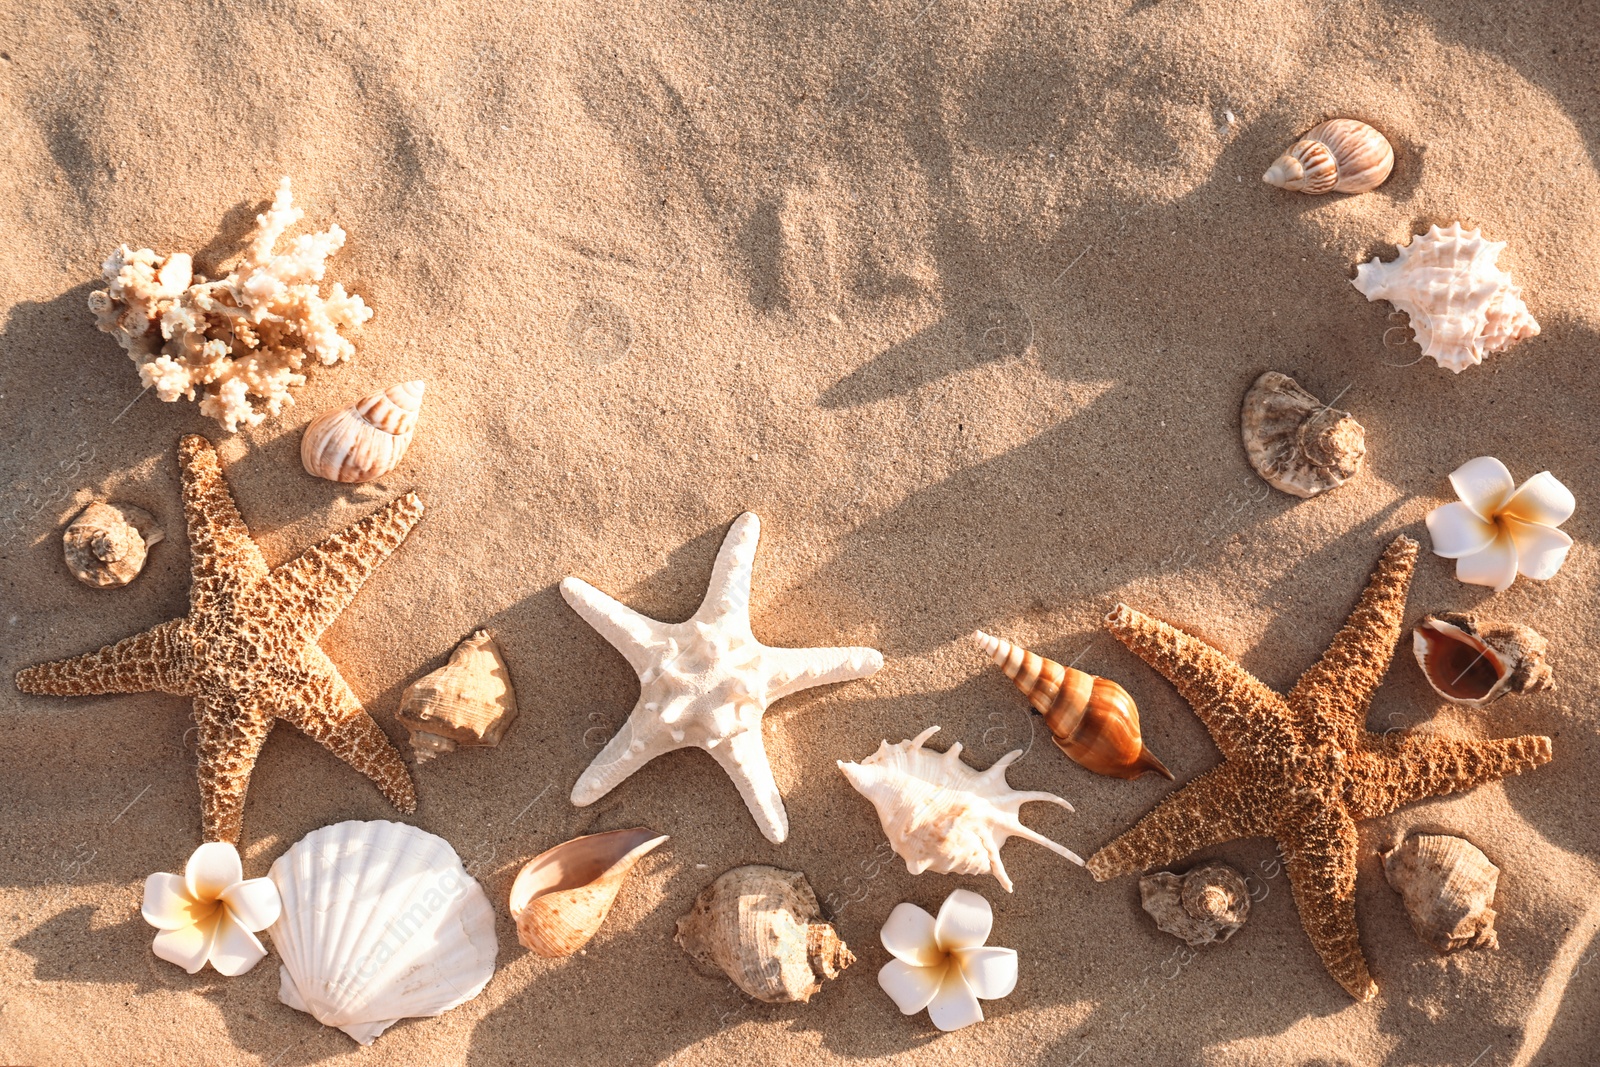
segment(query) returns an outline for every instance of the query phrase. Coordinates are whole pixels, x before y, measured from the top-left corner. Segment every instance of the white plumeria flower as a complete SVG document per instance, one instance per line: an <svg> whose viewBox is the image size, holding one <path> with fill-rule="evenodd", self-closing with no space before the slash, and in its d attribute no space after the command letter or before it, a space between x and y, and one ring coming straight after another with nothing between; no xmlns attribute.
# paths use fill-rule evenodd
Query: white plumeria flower
<svg viewBox="0 0 1600 1067"><path fill-rule="evenodd" d="M879 984L904 1014L912 1015L926 1008L934 1025L942 1031L953 1031L983 1020L979 999L999 999L1013 991L1018 978L1017 952L1009 948L983 947L992 927L992 907L984 897L968 890L956 890L946 898L936 919L919 906L901 902L892 911L879 936L885 948L895 957L878 972Z"/></svg>
<svg viewBox="0 0 1600 1067"><path fill-rule="evenodd" d="M1425 518L1436 555L1457 560L1456 575L1461 582L1492 587L1497 593L1510 587L1519 573L1536 580L1548 580L1558 572L1572 543L1571 537L1557 529L1575 511L1575 496L1547 470L1516 486L1507 467L1498 459L1486 456L1468 461L1450 475L1450 481L1461 500L1433 509Z"/></svg>
<svg viewBox="0 0 1600 1067"><path fill-rule="evenodd" d="M154 939L153 950L158 957L183 967L193 975L208 962L225 977L246 973L267 954L254 932L267 928L278 919L282 904L277 888L268 878L243 879L242 865L235 846L227 842L202 843L189 859L184 876L155 872L146 879L142 913L145 920L160 931Z"/></svg>

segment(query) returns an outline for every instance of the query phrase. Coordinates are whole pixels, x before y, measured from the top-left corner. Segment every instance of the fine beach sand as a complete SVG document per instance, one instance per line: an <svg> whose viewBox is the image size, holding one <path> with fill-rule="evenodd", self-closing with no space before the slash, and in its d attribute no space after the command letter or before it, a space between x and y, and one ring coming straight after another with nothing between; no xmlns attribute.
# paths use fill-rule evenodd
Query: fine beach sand
<svg viewBox="0 0 1600 1067"><path fill-rule="evenodd" d="M1586 1063L1600 1027L1599 556L1600 304L1600 21L1582 5L1403 2L884 3L503 5L457 0L398 15L392 5L9 2L0 18L0 562L0 1063L729 1063L1515 1065ZM1106 882L1020 839L1004 851L1015 894L988 879L909 874L886 850L874 812L833 766L935 724L979 766L1031 744L1009 781L1067 796L1077 812L1031 804L1024 821L1088 857L1175 788L1091 776L1048 744L1017 693L966 640L979 627L1124 683L1139 703L1148 745L1185 782L1221 758L1175 691L1098 627L1117 600L1196 630L1281 690L1320 654L1395 533L1418 537L1454 466L1489 453L1522 478L1549 468L1576 493L1572 555L1558 577L1491 595L1424 552L1407 614L1479 608L1548 636L1559 689L1473 711L1442 704L1404 651L1372 706L1372 729L1425 724L1476 737L1548 733L1556 758L1530 774L1362 824L1357 914L1380 997L1356 1005L1317 962L1266 839L1207 850L1252 874L1263 896L1234 940L1188 957L1139 910L1136 878ZM396 743L399 693L477 626L491 627L511 664L522 716L498 749L456 752L418 769L418 825L451 841L496 903L501 968L480 997L440 1018L399 1023L368 1049L279 1002L276 958L235 980L158 961L138 909L146 874L179 869L200 838L188 702L161 694L65 699L19 695L16 668L89 650L184 612L189 588L174 444L193 431L216 439L243 516L273 564L415 487L429 513L321 643ZM329 271L375 309L351 363L314 370L292 411L228 436L190 405L140 397L134 367L84 308L104 257L122 241L223 264L286 173L309 230L337 221L350 235ZM755 632L771 645L872 644L887 660L876 678L797 695L767 714L766 740L793 826L785 845L765 842L724 773L698 750L662 757L589 809L570 806L568 790L635 701L634 673L561 599L556 583L574 573L658 619L692 614L727 526L744 509L763 518L753 604ZM807 1005L765 1006L696 971L671 938L674 922L717 873L751 861L804 870L860 961ZM1458 218L1496 240L1544 333L1457 376L1419 359L1399 318L1349 286L1355 263ZM1021 982L981 1025L947 1036L897 1012L876 984L879 926L899 900L933 909L957 886L994 903L994 942L1020 951ZM546 962L518 946L504 899L523 860L573 835L638 824L666 833L583 956ZM1265 369L1282 370L1363 421L1370 454L1360 478L1325 497L1298 502L1256 479L1237 440L1240 397ZM1415 937L1375 855L1417 828L1466 835L1500 865L1498 948L1439 956ZM319 825L395 816L372 784L285 726L257 764L240 847L250 876ZM300 428L323 408L412 377L429 383L417 440L398 471L361 489L311 479L297 460ZM1302 130L1336 114L1373 120L1395 143L1395 174L1376 194L1309 198L1265 187L1259 174ZM93 498L128 500L156 514L169 536L126 590L89 590L61 562L61 528Z"/></svg>

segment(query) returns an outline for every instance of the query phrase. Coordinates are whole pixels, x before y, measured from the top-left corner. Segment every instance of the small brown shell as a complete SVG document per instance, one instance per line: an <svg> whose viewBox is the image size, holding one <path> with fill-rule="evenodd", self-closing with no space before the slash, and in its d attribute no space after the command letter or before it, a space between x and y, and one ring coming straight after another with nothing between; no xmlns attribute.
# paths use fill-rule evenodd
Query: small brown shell
<svg viewBox="0 0 1600 1067"><path fill-rule="evenodd" d="M1417 935L1442 954L1466 946L1498 948L1498 938L1493 926L1496 914L1492 906L1500 870L1475 846L1465 839L1446 835L1414 834L1383 856L1386 879L1400 895Z"/></svg>
<svg viewBox="0 0 1600 1067"><path fill-rule="evenodd" d="M148 511L127 504L95 502L84 509L66 529L63 539L65 561L74 576L86 584L98 588L119 587L128 584L140 573L145 562L148 548L164 539L164 534Z"/></svg>
<svg viewBox="0 0 1600 1067"><path fill-rule="evenodd" d="M1444 699L1466 706L1482 707L1509 693L1537 692L1553 688L1552 669L1545 659L1549 642L1531 627L1507 623L1479 623L1473 615L1457 613L1424 616L1413 632L1413 652L1430 686Z"/></svg>
<svg viewBox="0 0 1600 1067"><path fill-rule="evenodd" d="M1364 428L1348 412L1332 408L1302 388L1292 377L1270 370L1259 376L1244 398L1241 413L1241 434L1249 461L1262 478L1277 489L1306 499L1343 484L1359 471L1365 456Z"/></svg>
<svg viewBox="0 0 1600 1067"><path fill-rule="evenodd" d="M594 937L608 914L625 880L638 861L669 838L646 828L633 828L578 837L547 850L526 863L513 883L508 902L521 944L543 957L558 958L577 953Z"/></svg>
<svg viewBox="0 0 1600 1067"><path fill-rule="evenodd" d="M1394 167L1393 147L1381 133L1366 123L1347 118L1330 120L1310 129L1277 159L1263 176L1265 182L1278 187L1313 195L1330 192L1359 193L1375 189L1387 179Z"/></svg>
<svg viewBox="0 0 1600 1067"><path fill-rule="evenodd" d="M413 683L404 691L395 717L410 732L415 761L420 764L439 754L454 751L459 745L494 747L517 717L515 695L508 670L499 649L487 630L479 630L460 643L444 666Z"/></svg>
<svg viewBox="0 0 1600 1067"><path fill-rule="evenodd" d="M727 871L701 893L690 911L677 922L676 941L701 967L721 969L744 993L768 1003L806 1002L821 988L823 979L832 979L856 960L852 953L822 916L815 894L803 874L762 865L748 865Z"/></svg>
<svg viewBox="0 0 1600 1067"><path fill-rule="evenodd" d="M1154 919L1159 928L1184 940L1192 947L1224 942L1243 926L1250 910L1250 896L1243 874L1227 864L1211 863L1193 869L1183 876L1170 872L1160 872L1140 879L1141 905Z"/></svg>

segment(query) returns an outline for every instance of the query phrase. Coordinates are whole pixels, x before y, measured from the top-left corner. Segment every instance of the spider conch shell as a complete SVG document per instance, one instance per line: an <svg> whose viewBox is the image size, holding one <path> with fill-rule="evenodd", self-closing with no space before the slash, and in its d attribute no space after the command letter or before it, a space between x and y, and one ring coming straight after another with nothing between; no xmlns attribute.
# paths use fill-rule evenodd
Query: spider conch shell
<svg viewBox="0 0 1600 1067"><path fill-rule="evenodd" d="M1118 683L1065 666L977 630L973 636L990 660L1001 668L1044 719L1056 745L1075 762L1096 773L1130 780L1152 771L1172 780L1172 773L1143 745L1137 708L1131 696Z"/></svg>
<svg viewBox="0 0 1600 1067"><path fill-rule="evenodd" d="M398 384L346 406L323 412L306 427L301 446L301 458L307 473L329 480L347 483L367 482L387 474L398 465L412 440L426 383L418 380Z"/></svg>
<svg viewBox="0 0 1600 1067"><path fill-rule="evenodd" d="M1330 192L1361 193L1375 189L1387 179L1393 169L1394 157L1392 146L1380 132L1359 120L1344 118L1326 121L1309 130L1277 159L1263 176L1264 181L1277 187L1314 195Z"/></svg>
<svg viewBox="0 0 1600 1067"><path fill-rule="evenodd" d="M963 746L958 742L943 754L924 749L922 744L940 728L935 726L893 746L884 740L877 751L859 763L838 761L838 766L855 789L874 803L888 841L913 875L927 871L975 875L992 873L1008 893L1014 887L1001 861L1000 848L1010 836L1018 836L1039 844L1082 866L1083 860L1073 852L1021 824L1018 813L1023 803L1037 801L1054 803L1071 810L1069 802L1050 793L1012 791L1005 781L1006 768L1024 753L1018 749L1003 756L984 772L975 771L958 758Z"/></svg>
<svg viewBox="0 0 1600 1067"><path fill-rule="evenodd" d="M747 865L726 872L699 895L690 911L677 921L675 940L702 968L719 968L745 993L767 1003L806 1002L822 988L823 980L835 978L856 959L832 926L824 920L816 897L804 874L763 865Z"/></svg>
<svg viewBox="0 0 1600 1067"><path fill-rule="evenodd" d="M1270 370L1259 376L1245 397L1241 411L1241 434L1248 458L1257 473L1274 488L1306 499L1341 485L1360 471L1365 454L1364 428L1348 412L1332 408L1302 388L1292 377Z"/></svg>
<svg viewBox="0 0 1600 1067"><path fill-rule="evenodd" d="M1540 332L1540 327L1521 299L1521 290L1495 262L1507 243L1486 241L1478 229L1464 230L1458 221L1443 229L1434 224L1426 234L1413 239L1390 264L1375 258L1358 266L1353 285L1371 301L1386 300L1409 316L1409 323L1424 354L1455 373L1482 362L1485 355L1501 351Z"/></svg>
<svg viewBox="0 0 1600 1067"><path fill-rule="evenodd" d="M1442 954L1466 946L1498 948L1498 940L1493 924L1497 914L1492 906L1499 870L1478 848L1465 839L1447 835L1415 834L1383 856L1385 874L1390 886L1400 894L1416 934Z"/></svg>
<svg viewBox="0 0 1600 1067"><path fill-rule="evenodd" d="M576 954L599 930L614 903L625 879L642 858L669 838L642 827L607 832L575 838L539 854L523 866L510 890L509 909L517 927L519 942L543 957L558 958Z"/></svg>
<svg viewBox="0 0 1600 1067"><path fill-rule="evenodd" d="M1413 632L1413 652L1428 682L1437 694L1450 702L1480 708L1509 693L1537 692L1553 687L1552 668L1544 661L1549 642L1533 628L1517 624L1487 623L1480 625L1472 615L1457 613L1424 616Z"/></svg>
<svg viewBox="0 0 1600 1067"><path fill-rule="evenodd" d="M67 528L63 537L64 558L69 569L81 582L97 588L119 587L130 583L140 572L145 562L148 548L164 539L164 533L149 513L132 505L96 502L84 509Z"/></svg>
<svg viewBox="0 0 1600 1067"><path fill-rule="evenodd" d="M447 664L410 685L403 694L395 717L409 730L415 762L421 764L439 754L453 752L459 745L495 747L518 715L508 667L488 630L477 630L456 648Z"/></svg>
<svg viewBox="0 0 1600 1067"><path fill-rule="evenodd" d="M1192 947L1224 942L1240 929L1248 917L1251 899L1244 876L1230 865L1218 862L1201 865L1180 876L1172 872L1160 872L1140 879L1141 906L1153 918L1160 929L1184 940Z"/></svg>

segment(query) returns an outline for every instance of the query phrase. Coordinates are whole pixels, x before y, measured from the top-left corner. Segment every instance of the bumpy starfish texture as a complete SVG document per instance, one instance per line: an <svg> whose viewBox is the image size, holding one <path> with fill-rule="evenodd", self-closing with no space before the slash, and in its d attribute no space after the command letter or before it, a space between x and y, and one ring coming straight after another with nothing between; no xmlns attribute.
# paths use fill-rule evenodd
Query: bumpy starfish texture
<svg viewBox="0 0 1600 1067"><path fill-rule="evenodd" d="M82 656L19 670L15 684L26 693L84 695L157 691L194 697L204 840L238 842L248 781L262 746L278 718L288 722L372 780L395 806L407 814L416 810L413 783L402 758L363 707L317 642L375 569L400 544L424 511L420 499L409 493L270 571L240 516L210 441L189 435L178 443L184 507L191 552L190 610L187 615Z"/></svg>
<svg viewBox="0 0 1600 1067"><path fill-rule="evenodd" d="M1390 663L1401 632L1405 602L1417 554L1417 542L1400 536L1387 548L1350 618L1320 659L1285 696L1271 690L1233 660L1196 637L1119 604L1105 622L1113 635L1174 684L1206 727L1226 759L1170 796L1135 826L1094 855L1087 866L1097 881L1175 862L1200 849L1240 838L1270 836L1278 842L1303 926L1328 971L1356 1000L1370 1000L1377 992L1359 944L1354 897L1359 820L1383 816L1409 803L1464 790L1536 767L1551 759L1551 739L1537 735L1474 742L1404 729L1373 733L1364 728L1369 704Z"/></svg>
<svg viewBox="0 0 1600 1067"><path fill-rule="evenodd" d="M732 779L765 837L776 843L786 840L789 822L762 742L762 717L771 703L806 688L870 676L883 666L880 652L864 647L788 649L764 646L753 635L749 615L753 562L760 533L759 518L747 512L734 521L718 555L705 599L692 619L677 624L655 621L625 606L584 581L569 576L560 584L565 601L626 658L639 676L641 693L628 720L579 778L570 796L574 805L591 805L656 756L681 748L698 746L711 754Z"/></svg>

